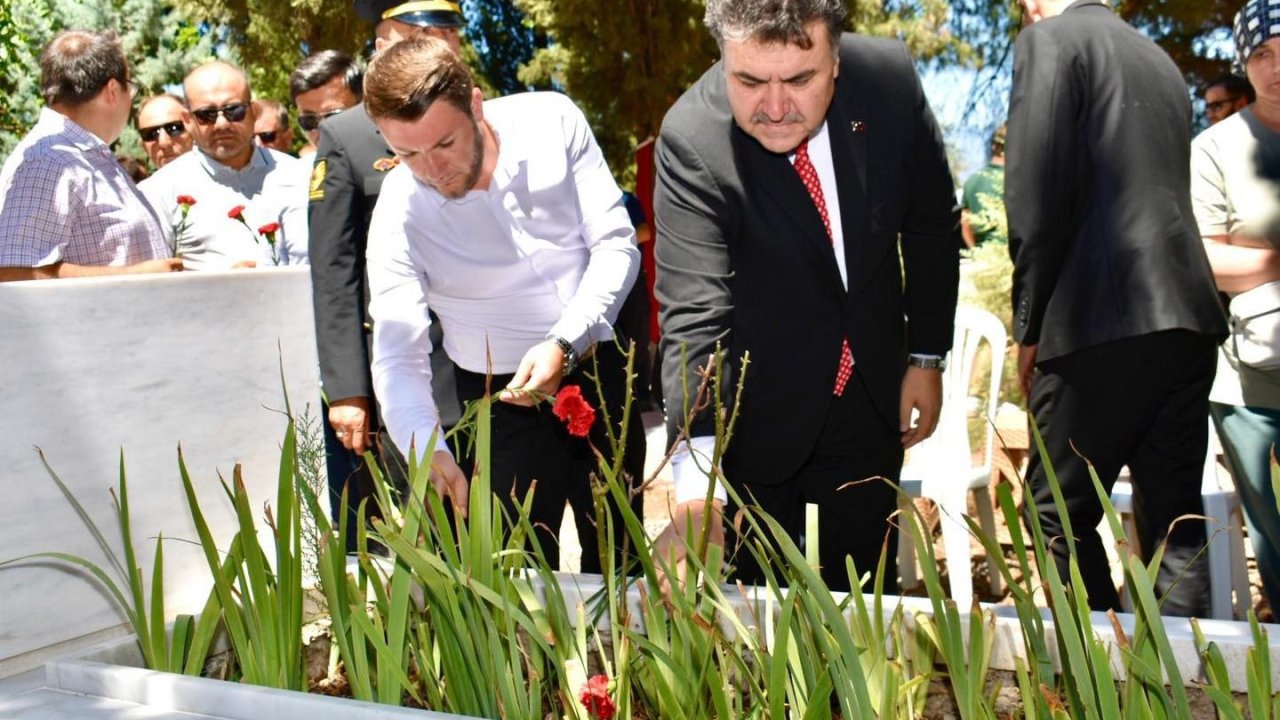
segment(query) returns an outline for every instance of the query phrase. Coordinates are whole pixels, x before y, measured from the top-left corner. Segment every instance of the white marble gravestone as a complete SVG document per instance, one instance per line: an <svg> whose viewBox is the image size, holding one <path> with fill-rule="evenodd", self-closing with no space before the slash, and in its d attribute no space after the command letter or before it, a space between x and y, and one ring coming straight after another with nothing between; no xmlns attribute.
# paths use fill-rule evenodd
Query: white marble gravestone
<svg viewBox="0 0 1280 720"><path fill-rule="evenodd" d="M50 479L34 448L39 447L119 552L120 538L109 490L117 485L120 453L125 452L134 535L148 579L156 534L164 533L168 614L199 611L208 588L208 569L199 548L180 541L196 538L178 473L177 448L181 446L211 525L222 539L229 539L234 518L218 480L240 462L257 511L273 498L285 422L281 364L296 414L306 405L318 416L319 393L309 273L306 267L0 284L0 560L43 551L71 552L103 564L104 557L89 532ZM34 563L0 569L0 678L33 667L53 655L122 631L123 616L108 601L106 592L85 573L52 563Z"/></svg>

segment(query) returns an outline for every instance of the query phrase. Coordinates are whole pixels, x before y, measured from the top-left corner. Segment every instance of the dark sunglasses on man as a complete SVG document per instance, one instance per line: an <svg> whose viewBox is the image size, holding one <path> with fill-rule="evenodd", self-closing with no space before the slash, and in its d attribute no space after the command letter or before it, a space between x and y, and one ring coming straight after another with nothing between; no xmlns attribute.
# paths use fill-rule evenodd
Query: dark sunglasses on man
<svg viewBox="0 0 1280 720"><path fill-rule="evenodd" d="M275 142L277 135L277 131L268 131L255 133L255 137L263 144L267 144Z"/></svg>
<svg viewBox="0 0 1280 720"><path fill-rule="evenodd" d="M210 125L215 124L219 115L225 117L227 121L233 123L243 121L247 115L249 107L249 103L234 103L216 107L210 107L195 109L190 112L201 125Z"/></svg>
<svg viewBox="0 0 1280 720"><path fill-rule="evenodd" d="M298 116L298 125L305 131L310 132L317 129L321 121L344 111L346 108L339 108L319 114L313 113L303 113Z"/></svg>
<svg viewBox="0 0 1280 720"><path fill-rule="evenodd" d="M1212 102L1206 102L1206 108L1212 112L1218 112L1227 110L1232 105L1239 101L1240 97L1231 97Z"/></svg>
<svg viewBox="0 0 1280 720"><path fill-rule="evenodd" d="M163 130L168 137L173 138L183 135L187 130L181 120L143 128L139 128L138 132L143 142L154 142L158 140L160 132Z"/></svg>

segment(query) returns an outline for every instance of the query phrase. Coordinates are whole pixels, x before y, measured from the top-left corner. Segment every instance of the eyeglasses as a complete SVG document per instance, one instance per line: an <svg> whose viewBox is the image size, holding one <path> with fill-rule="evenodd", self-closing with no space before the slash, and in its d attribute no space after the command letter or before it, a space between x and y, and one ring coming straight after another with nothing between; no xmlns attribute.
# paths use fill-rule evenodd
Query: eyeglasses
<svg viewBox="0 0 1280 720"><path fill-rule="evenodd" d="M1233 97L1213 102L1206 102L1206 107L1209 112L1220 112L1226 110L1240 99L1239 97Z"/></svg>
<svg viewBox="0 0 1280 720"><path fill-rule="evenodd" d="M303 113L298 116L298 124L304 130L310 132L317 129L322 120L329 118L344 111L347 108L339 108L319 114L313 113Z"/></svg>
<svg viewBox="0 0 1280 720"><path fill-rule="evenodd" d="M215 108L203 108L192 110L191 113L201 125L210 125L215 124L219 115L223 116L231 123L243 121L247 114L249 107L248 103L234 103Z"/></svg>
<svg viewBox="0 0 1280 720"><path fill-rule="evenodd" d="M179 121L175 121L155 126L137 129L143 142L154 142L158 140L160 132L163 130L168 137L172 138L181 136L187 131L183 123Z"/></svg>
<svg viewBox="0 0 1280 720"><path fill-rule="evenodd" d="M275 142L277 137L277 131L267 131L265 132L255 133L255 135L262 143L267 144Z"/></svg>

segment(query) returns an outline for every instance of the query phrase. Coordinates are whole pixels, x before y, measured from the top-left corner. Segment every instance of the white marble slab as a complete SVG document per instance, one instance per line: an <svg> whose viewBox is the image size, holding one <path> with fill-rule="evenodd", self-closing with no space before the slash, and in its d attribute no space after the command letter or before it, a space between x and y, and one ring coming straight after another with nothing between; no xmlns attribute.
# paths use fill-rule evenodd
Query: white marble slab
<svg viewBox="0 0 1280 720"><path fill-rule="evenodd" d="M306 267L0 284L0 492L0 560L42 551L72 552L101 563L105 557L42 466L34 449L38 446L118 550L120 546L109 490L117 484L119 457L123 448L129 478L135 537L148 578L156 534L175 540L195 538L176 466L179 442L215 532L229 539L232 515L218 479L240 462L257 506L273 497L284 427L281 362L296 410L308 402L315 409L319 396L309 275ZM47 563L0 569L0 678L37 665L51 646L64 653L82 638L97 639L124 621L97 584L82 573ZM180 542L165 542L168 614L197 611L204 599L208 570L198 549Z"/></svg>

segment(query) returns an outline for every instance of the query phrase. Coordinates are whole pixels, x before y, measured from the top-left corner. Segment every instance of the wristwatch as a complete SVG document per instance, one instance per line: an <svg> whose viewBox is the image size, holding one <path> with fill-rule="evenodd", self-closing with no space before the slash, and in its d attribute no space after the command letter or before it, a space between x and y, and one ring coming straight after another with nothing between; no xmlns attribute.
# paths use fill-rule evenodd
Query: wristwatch
<svg viewBox="0 0 1280 720"><path fill-rule="evenodd" d="M910 354L907 361L908 365L923 369L933 369L941 371L945 370L947 363L946 359L941 356L932 355Z"/></svg>
<svg viewBox="0 0 1280 720"><path fill-rule="evenodd" d="M557 345L563 354L562 377L565 377L571 374L577 369L579 357L577 352L569 341L562 337L554 336L549 339Z"/></svg>

